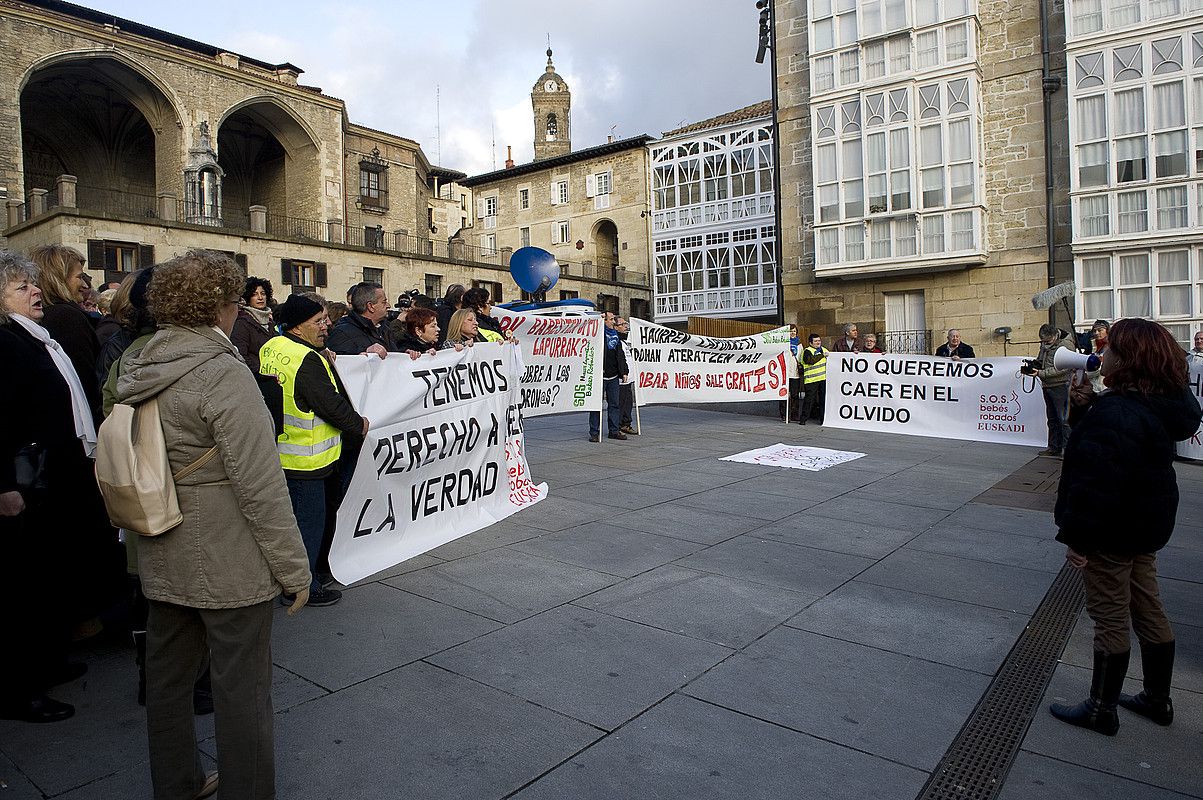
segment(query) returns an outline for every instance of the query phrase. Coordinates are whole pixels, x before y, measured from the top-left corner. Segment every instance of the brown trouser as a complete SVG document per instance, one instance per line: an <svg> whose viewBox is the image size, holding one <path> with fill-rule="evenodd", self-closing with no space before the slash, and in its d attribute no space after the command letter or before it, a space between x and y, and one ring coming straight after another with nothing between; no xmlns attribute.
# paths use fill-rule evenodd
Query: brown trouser
<svg viewBox="0 0 1203 800"><path fill-rule="evenodd" d="M1087 612L1095 624L1094 651L1115 654L1130 650L1129 625L1140 641L1154 644L1172 641L1174 636L1159 595L1155 554L1128 555L1109 553L1090 553L1084 573Z"/></svg>
<svg viewBox="0 0 1203 800"><path fill-rule="evenodd" d="M272 601L232 609L200 609L151 600L147 633L147 722L154 800L191 800L205 778L197 748L192 701L193 686L202 668L206 651L211 654L211 675L221 796L246 800L272 800L275 796L271 649Z"/></svg>

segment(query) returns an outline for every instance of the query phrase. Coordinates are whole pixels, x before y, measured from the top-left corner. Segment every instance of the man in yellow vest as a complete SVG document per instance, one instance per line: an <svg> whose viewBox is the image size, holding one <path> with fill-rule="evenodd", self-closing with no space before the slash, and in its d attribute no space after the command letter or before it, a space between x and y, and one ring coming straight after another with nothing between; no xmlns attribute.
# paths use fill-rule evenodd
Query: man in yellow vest
<svg viewBox="0 0 1203 800"><path fill-rule="evenodd" d="M333 606L341 597L341 591L321 586L317 569L327 514L326 492L340 460L342 434L366 435L369 421L354 410L339 379L322 352L330 325L326 307L312 298L293 294L273 314L283 333L263 345L260 351L260 372L276 376L283 390L284 412L284 431L276 440L280 461L284 470L295 516L305 544L313 581L307 606ZM280 601L288 604L293 601L285 594Z"/></svg>
<svg viewBox="0 0 1203 800"><path fill-rule="evenodd" d="M799 353L803 374L803 388L805 395L801 410L800 423L805 426L813 410L817 409L817 420L822 425L824 412L826 379L826 363L828 352L822 346L822 340L819 334L813 333L809 335L807 347Z"/></svg>

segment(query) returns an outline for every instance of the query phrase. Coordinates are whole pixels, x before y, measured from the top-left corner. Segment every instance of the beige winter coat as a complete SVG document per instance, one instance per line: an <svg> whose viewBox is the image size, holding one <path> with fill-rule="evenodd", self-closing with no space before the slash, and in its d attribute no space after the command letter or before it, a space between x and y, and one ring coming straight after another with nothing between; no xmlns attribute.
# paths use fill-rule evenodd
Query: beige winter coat
<svg viewBox="0 0 1203 800"><path fill-rule="evenodd" d="M272 420L250 371L228 339L216 328L187 328L169 326L155 334L138 356L128 362L118 384L119 402L136 403L157 395L169 459L173 473L197 459L216 443L220 455L176 485L183 523L158 537L143 537L139 542L139 572L144 593L150 599L199 608L228 608L248 606L273 599L282 587L292 594L308 587L311 580L306 553L292 510L286 482L278 460Z"/></svg>

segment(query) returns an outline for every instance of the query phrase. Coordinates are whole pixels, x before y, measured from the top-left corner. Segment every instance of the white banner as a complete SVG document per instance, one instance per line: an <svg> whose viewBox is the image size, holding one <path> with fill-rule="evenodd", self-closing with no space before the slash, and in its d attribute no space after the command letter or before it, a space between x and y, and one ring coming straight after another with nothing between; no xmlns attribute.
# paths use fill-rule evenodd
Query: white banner
<svg viewBox="0 0 1203 800"><path fill-rule="evenodd" d="M1014 357L957 360L918 355L886 355L831 353L827 360L824 426L1031 446L1047 445L1047 424L1042 392L1038 379L1019 374L1023 359Z"/></svg>
<svg viewBox="0 0 1203 800"><path fill-rule="evenodd" d="M824 448L779 444L747 451L720 459L726 461L756 464L763 466L789 468L810 471L818 471L864 457L865 453L833 450Z"/></svg>
<svg viewBox="0 0 1203 800"><path fill-rule="evenodd" d="M641 406L659 403L688 402L698 403L779 400L787 398L791 356L788 327L780 327L764 333L744 337L722 338L693 335L637 319L631 319L629 368L634 379L638 401Z"/></svg>
<svg viewBox="0 0 1203 800"><path fill-rule="evenodd" d="M1203 425L1193 437L1177 444L1176 451L1179 456L1203 461ZM1203 361L1195 360L1189 366L1189 385L1192 392L1203 406Z"/></svg>
<svg viewBox="0 0 1203 800"><path fill-rule="evenodd" d="M458 353L450 349L412 361L406 354L390 354L384 361L374 356L339 356L335 364L356 410L369 419L371 427L363 444L352 480L337 515L337 525L329 557L332 573L340 583L350 584L442 544L491 525L546 497L547 484L533 484L525 456L519 380L523 366L518 348L509 344L479 343Z"/></svg>
<svg viewBox="0 0 1203 800"><path fill-rule="evenodd" d="M518 339L526 367L520 381L524 416L531 417L574 411L599 410L605 401L602 392L604 329L601 317L555 317L513 312L494 306L490 314L498 320L502 330L512 332Z"/></svg>

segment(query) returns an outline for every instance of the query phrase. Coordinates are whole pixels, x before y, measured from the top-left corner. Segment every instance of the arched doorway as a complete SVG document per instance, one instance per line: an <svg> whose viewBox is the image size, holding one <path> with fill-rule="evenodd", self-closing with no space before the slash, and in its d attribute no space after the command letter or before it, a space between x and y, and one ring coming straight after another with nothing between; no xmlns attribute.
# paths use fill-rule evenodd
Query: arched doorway
<svg viewBox="0 0 1203 800"><path fill-rule="evenodd" d="M116 57L92 55L59 59L31 73L20 95L24 186L26 193L35 188L53 190L61 173L77 176L77 202L81 208L144 216L155 216L157 191L179 191L180 135L176 110L167 95L146 76Z"/></svg>
<svg viewBox="0 0 1203 800"><path fill-rule="evenodd" d="M269 216L269 226L283 216L318 220L322 210L317 204L322 196L316 144L302 124L280 105L266 99L245 104L228 113L220 124L217 139L218 164L223 172L223 214L228 219L247 219L251 205L266 206Z"/></svg>
<svg viewBox="0 0 1203 800"><path fill-rule="evenodd" d="M595 261L599 268L612 270L618 265L619 257L619 250L618 233L615 223L608 219L603 219L595 224L592 235Z"/></svg>

